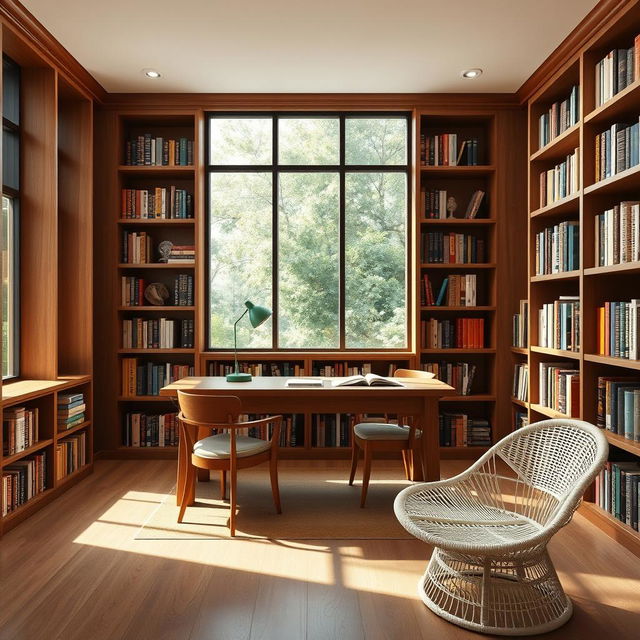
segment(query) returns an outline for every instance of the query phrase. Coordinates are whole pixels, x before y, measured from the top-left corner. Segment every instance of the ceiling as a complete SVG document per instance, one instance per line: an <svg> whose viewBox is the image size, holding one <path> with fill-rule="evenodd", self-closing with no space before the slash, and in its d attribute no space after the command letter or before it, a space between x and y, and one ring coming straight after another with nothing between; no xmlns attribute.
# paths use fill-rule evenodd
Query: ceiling
<svg viewBox="0 0 640 640"><path fill-rule="evenodd" d="M596 0L317 0L220 1L207 0L21 0L27 8L109 92L269 92L514 92L596 4ZM485 73L475 81L460 78L461 70L481 67ZM141 69L156 68L163 76L157 80L147 79Z"/></svg>

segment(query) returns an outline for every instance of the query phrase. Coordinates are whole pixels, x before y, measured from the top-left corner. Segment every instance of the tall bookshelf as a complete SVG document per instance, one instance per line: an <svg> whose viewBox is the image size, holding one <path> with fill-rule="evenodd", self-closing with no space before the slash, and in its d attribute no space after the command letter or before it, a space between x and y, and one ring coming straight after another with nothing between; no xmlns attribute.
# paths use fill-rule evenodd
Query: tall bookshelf
<svg viewBox="0 0 640 640"><path fill-rule="evenodd" d="M92 281L93 222L92 215L93 99L90 93L51 60L42 58L32 45L4 22L1 29L2 51L21 68L21 168L19 197L20 225L20 333L19 378L2 381L2 413L24 409L38 414L38 436L27 448L6 454L0 445L0 465L3 477L31 459L44 459L44 482L39 491L21 504L11 505L4 491L0 495L0 534L4 534L92 472L93 464L93 378ZM85 405L83 420L68 429L59 424L58 405L63 394L81 394Z"/></svg>
<svg viewBox="0 0 640 640"><path fill-rule="evenodd" d="M601 105L596 105L595 66L610 50L633 47L635 37L640 33L640 2L629 2L613 19L602 26L529 100L529 296L531 345L527 351L530 374L530 402L524 404L531 421L566 415L540 404L539 371L541 362L557 362L578 370L580 378L580 403L573 416L597 424L597 385L599 376L636 376L640 367L640 361L598 354L598 326L597 309L607 301L629 301L640 283L640 262L599 266L595 265L595 216L623 201L638 200L639 165L598 181L595 173L596 135L618 122L637 122L640 115L640 80L635 80ZM580 258L578 268L566 272L538 276L535 272L535 234L545 227L564 221L578 222ZM570 351L540 347L538 340L538 308L561 295L577 296L580 304L580 350ZM578 191L546 206L539 199L539 173L550 168L575 148L579 148L580 182ZM580 112L578 122L540 148L539 141L539 117L555 101L564 99L573 85L579 85ZM640 556L640 534L596 504L594 487L585 496L581 513L636 554ZM640 444L605 429L610 448L610 461L640 461Z"/></svg>

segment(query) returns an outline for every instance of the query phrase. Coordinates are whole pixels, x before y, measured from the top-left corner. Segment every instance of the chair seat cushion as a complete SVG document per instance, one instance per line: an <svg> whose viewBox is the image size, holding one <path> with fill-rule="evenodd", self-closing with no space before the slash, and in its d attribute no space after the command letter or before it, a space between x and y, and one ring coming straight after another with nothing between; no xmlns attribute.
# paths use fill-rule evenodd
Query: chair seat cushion
<svg viewBox="0 0 640 640"><path fill-rule="evenodd" d="M408 427L384 423L359 423L354 426L354 433L360 438L364 440L408 440L410 431Z"/></svg>
<svg viewBox="0 0 640 640"><path fill-rule="evenodd" d="M227 433L207 437L195 443L193 453L203 458L216 459L226 459L230 458L230 435ZM271 442L252 437L238 435L236 438L236 445L237 457L246 457L256 455L270 449Z"/></svg>

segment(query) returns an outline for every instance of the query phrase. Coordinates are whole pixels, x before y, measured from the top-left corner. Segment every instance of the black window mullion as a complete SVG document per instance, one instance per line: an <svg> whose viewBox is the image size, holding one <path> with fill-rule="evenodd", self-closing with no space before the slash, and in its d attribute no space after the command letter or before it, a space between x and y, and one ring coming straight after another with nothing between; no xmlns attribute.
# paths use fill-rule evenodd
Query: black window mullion
<svg viewBox="0 0 640 640"><path fill-rule="evenodd" d="M340 139L339 143L340 161L340 171L339 175L340 185L339 237L339 348L344 351L346 343L345 312L346 295L345 264L345 210L346 206L345 189L346 174L345 171L345 115L340 115Z"/></svg>
<svg viewBox="0 0 640 640"><path fill-rule="evenodd" d="M271 169L272 175L272 303L273 307L272 320L272 348L277 351L279 344L279 227L278 204L279 179L278 164L278 117L274 115L272 123L272 165Z"/></svg>

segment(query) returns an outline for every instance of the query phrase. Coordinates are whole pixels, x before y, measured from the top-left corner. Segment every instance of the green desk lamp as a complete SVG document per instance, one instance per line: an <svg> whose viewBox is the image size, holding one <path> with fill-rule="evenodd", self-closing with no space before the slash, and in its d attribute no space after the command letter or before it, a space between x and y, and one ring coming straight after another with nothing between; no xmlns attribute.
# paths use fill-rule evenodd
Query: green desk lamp
<svg viewBox="0 0 640 640"><path fill-rule="evenodd" d="M245 302L246 309L234 324L234 348L235 372L227 375L225 379L229 382L246 382L251 381L252 377L250 373L243 373L239 372L239 368L237 354L237 324L248 312L250 322L253 328L256 328L265 322L272 314L271 310L263 306L255 305L250 301Z"/></svg>

